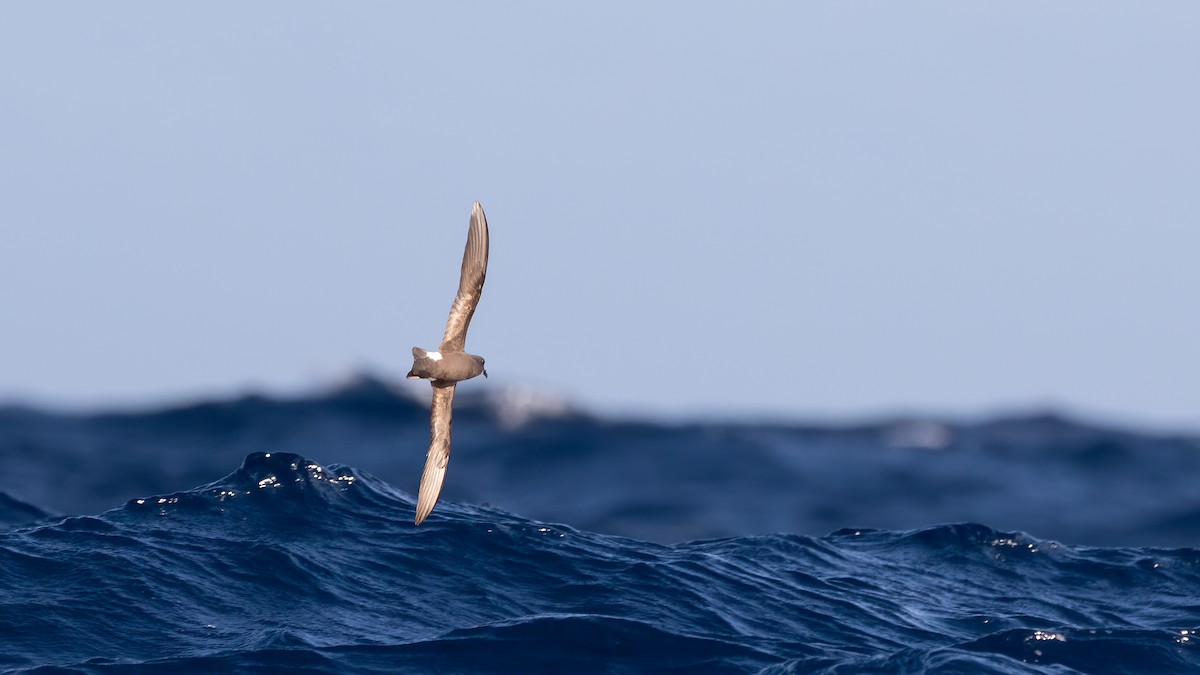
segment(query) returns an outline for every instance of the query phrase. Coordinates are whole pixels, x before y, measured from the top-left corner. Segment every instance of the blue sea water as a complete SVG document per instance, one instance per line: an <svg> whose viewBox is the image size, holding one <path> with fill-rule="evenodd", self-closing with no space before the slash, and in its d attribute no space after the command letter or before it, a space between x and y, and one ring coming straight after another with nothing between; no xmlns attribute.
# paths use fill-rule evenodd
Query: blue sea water
<svg viewBox="0 0 1200 675"><path fill-rule="evenodd" d="M910 420L844 428L609 422L562 410L515 420L494 403L468 401L456 423L455 452L447 487L490 495L504 510L450 494L422 527L413 527L412 489L364 470L409 447L414 483L423 454L421 405L373 387L287 401L251 398L135 413L69 414L14 408L0 410L0 456L6 468L0 501L0 670L5 672L658 673L1200 673L1200 552L1186 542L1195 535L1195 474L1176 476L1194 465L1195 439L1106 430L1047 416L959 425ZM250 442L275 449L245 453L233 473L200 487L158 491L145 488L186 480ZM325 455L356 457L355 466L323 465L289 450L321 444ZM1095 547L1037 532L1040 526L1085 538L1132 541ZM799 524L764 534L761 513L787 511L766 524ZM81 510L123 490L118 508ZM1107 502L1091 501L1090 483L1105 487ZM995 521L1016 522L1035 535L999 527ZM531 518L510 504L561 518ZM840 519L848 527L806 531ZM905 519L926 519L915 527L894 527ZM952 516L979 513L982 525Z"/></svg>
<svg viewBox="0 0 1200 675"><path fill-rule="evenodd" d="M256 454L221 481L188 491L137 499L97 516L74 517L0 533L0 635L4 635L0 665L16 672L405 672L1111 672L1183 672L1199 670L1200 550L1074 547L975 524L944 525L903 532L844 530L822 537L775 535L719 539L665 546L537 522L492 509L445 503L425 527L412 527L413 503L407 495L359 470L338 466L325 467L290 453Z"/></svg>

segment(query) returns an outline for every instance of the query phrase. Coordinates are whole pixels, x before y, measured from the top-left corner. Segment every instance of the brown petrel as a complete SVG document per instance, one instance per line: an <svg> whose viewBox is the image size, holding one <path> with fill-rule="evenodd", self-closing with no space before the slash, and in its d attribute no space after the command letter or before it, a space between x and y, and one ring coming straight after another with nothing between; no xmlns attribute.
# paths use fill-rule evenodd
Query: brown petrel
<svg viewBox="0 0 1200 675"><path fill-rule="evenodd" d="M443 339L437 351L430 351L415 346L412 351L414 362L407 378L430 379L433 390L431 409L431 442L421 480L416 509L415 523L419 525L432 511L442 488L450 453L452 403L457 382L481 375L487 377L484 358L464 352L467 329L480 299L487 269L489 241L486 217L479 202L474 202L461 269L460 284L449 314Z"/></svg>

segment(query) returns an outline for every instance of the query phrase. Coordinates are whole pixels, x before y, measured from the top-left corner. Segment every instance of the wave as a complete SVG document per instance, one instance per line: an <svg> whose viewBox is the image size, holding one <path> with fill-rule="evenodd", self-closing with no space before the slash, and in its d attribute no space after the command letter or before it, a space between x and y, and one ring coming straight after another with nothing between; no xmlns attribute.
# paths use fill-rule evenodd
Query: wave
<svg viewBox="0 0 1200 675"><path fill-rule="evenodd" d="M1189 549L1076 547L973 523L906 530L841 530L824 537L765 535L662 545L531 520L492 508L445 503L418 529L410 496L362 471L341 465L323 466L293 453L253 453L226 478L192 490L136 499L105 513L0 531L0 667L17 673L62 667L77 672L768 672L1171 672L1200 669L1193 633L1200 622L1200 551Z"/></svg>
<svg viewBox="0 0 1200 675"><path fill-rule="evenodd" d="M906 419L839 427L792 424L659 423L601 419L521 394L481 397L462 392L455 404L455 457L443 497L454 502L487 503L536 519L566 522L582 529L665 543L715 537L788 532L818 535L849 525L905 530L943 522L975 521L1059 540L1096 545L1188 546L1200 541L1200 505L1193 476L1200 475L1200 438L1106 429L1046 414L975 423ZM0 465L14 469L0 474L0 489L53 513L92 514L134 496L188 489L227 472L251 452L269 450L340 460L403 488L415 491L428 445L428 404L400 395L382 381L364 379L329 394L290 398L251 396L147 410L83 414L0 407Z"/></svg>
<svg viewBox="0 0 1200 675"><path fill-rule="evenodd" d="M52 517L52 514L38 507L23 501L4 492L0 492L0 528L32 523Z"/></svg>

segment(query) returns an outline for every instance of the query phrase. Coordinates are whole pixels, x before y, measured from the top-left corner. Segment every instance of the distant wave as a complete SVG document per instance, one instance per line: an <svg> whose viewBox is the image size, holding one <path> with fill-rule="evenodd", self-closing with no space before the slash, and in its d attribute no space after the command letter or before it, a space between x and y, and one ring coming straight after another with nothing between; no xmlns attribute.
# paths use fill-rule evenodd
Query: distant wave
<svg viewBox="0 0 1200 675"><path fill-rule="evenodd" d="M413 526L410 496L361 471L343 466L324 467L293 453L253 453L227 478L192 490L135 499L112 511L0 532L0 667L17 673L65 667L70 672L706 672L823 673L866 672L1180 672L1200 670L1194 631L1200 623L1200 550L1075 547L970 523L904 531L842 530L825 537L782 535L727 538L665 546L538 522L494 509L445 502L420 529Z"/></svg>
<svg viewBox="0 0 1200 675"><path fill-rule="evenodd" d="M29 504L6 493L0 491L0 527L19 525L33 522L51 517L50 513L36 506Z"/></svg>
<svg viewBox="0 0 1200 675"><path fill-rule="evenodd" d="M443 497L451 501L492 504L536 519L566 522L583 529L663 543L780 531L818 535L849 525L904 530L943 522L977 521L1069 542L1099 545L1188 546L1200 541L1200 499L1194 485L1200 470L1200 438L1104 428L1048 414L966 423L921 419L899 419L845 426L747 423L659 423L597 418L517 390L496 396L460 396L456 399L453 458ZM428 403L407 397L385 382L363 377L335 391L293 398L255 396L125 412L61 413L0 406L0 489L42 509L67 514L92 514L137 495L187 489L225 473L251 451L287 452L357 466L405 490L415 490L429 440Z"/></svg>

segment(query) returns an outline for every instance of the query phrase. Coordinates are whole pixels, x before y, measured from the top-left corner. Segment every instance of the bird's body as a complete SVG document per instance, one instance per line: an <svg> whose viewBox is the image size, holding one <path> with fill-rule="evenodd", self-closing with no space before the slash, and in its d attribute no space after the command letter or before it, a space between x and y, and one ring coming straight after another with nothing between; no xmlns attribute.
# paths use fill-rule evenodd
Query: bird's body
<svg viewBox="0 0 1200 675"><path fill-rule="evenodd" d="M452 403L457 382L481 375L487 376L483 358L464 352L466 332L479 300L486 275L489 244L486 218L480 204L476 202L473 206L461 270L460 285L452 306L442 341L436 352L416 347L412 350L414 363L407 377L429 379L433 388L431 407L431 441L419 490L415 521L419 525L431 512L437 500L444 480L450 449Z"/></svg>
<svg viewBox="0 0 1200 675"><path fill-rule="evenodd" d="M411 379L421 378L449 382L456 382L476 377L484 372L484 358L461 351L442 352L426 350L418 347L413 347L413 365L407 377Z"/></svg>

